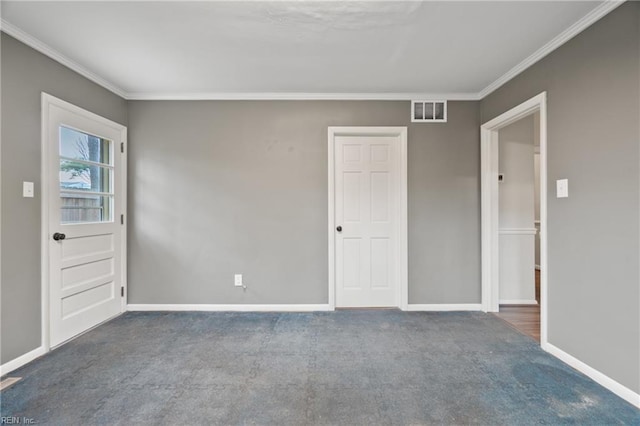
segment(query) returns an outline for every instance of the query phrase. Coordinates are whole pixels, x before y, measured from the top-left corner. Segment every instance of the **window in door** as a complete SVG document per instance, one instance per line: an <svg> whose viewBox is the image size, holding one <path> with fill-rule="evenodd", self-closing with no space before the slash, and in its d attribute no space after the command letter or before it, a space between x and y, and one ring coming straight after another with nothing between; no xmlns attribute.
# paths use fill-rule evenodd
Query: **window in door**
<svg viewBox="0 0 640 426"><path fill-rule="evenodd" d="M114 206L113 163L113 141L89 134L64 126L60 126L60 152L60 170L59 175L61 206L61 223L112 222Z"/></svg>

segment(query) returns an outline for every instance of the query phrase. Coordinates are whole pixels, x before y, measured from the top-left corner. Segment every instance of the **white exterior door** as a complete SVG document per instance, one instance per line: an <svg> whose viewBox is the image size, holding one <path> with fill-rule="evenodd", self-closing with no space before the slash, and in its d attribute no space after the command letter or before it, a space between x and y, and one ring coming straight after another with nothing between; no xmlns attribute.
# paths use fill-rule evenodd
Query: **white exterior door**
<svg viewBox="0 0 640 426"><path fill-rule="evenodd" d="M335 307L401 307L401 291L402 269L400 260L401 214L401 151L403 134L378 134L363 127L362 134L348 134L342 135L337 131L333 137L335 205L334 219L335 231ZM404 136L406 142L406 129Z"/></svg>
<svg viewBox="0 0 640 426"><path fill-rule="evenodd" d="M126 166L123 151L127 128L43 93L43 157L45 174L43 181L45 215L49 216L45 235L47 248L49 312L49 346L53 347L121 313L124 307L125 261L124 256L125 231L123 216L125 212L125 186L123 170Z"/></svg>

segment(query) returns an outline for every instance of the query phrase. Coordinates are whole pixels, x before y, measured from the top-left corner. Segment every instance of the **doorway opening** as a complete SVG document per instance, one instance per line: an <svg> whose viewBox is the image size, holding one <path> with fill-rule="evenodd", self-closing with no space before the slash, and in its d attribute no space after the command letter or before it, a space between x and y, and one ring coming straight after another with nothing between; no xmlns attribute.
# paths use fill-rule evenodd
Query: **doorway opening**
<svg viewBox="0 0 640 426"><path fill-rule="evenodd" d="M546 93L543 92L481 126L482 263L482 307L484 311L496 313L539 341L545 347L547 340L547 229L546 224L547 186Z"/></svg>
<svg viewBox="0 0 640 426"><path fill-rule="evenodd" d="M499 130L498 154L499 170L498 187L499 209L499 311L495 314L520 331L540 342L539 251L538 236L539 212L539 112L535 112Z"/></svg>

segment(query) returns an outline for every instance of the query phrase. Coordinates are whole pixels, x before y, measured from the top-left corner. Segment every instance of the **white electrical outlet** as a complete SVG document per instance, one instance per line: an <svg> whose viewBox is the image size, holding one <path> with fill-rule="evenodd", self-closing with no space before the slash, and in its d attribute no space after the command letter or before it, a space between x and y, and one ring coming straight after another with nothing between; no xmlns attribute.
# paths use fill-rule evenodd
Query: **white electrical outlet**
<svg viewBox="0 0 640 426"><path fill-rule="evenodd" d="M235 274L234 277L234 285L236 286L243 287L242 274Z"/></svg>

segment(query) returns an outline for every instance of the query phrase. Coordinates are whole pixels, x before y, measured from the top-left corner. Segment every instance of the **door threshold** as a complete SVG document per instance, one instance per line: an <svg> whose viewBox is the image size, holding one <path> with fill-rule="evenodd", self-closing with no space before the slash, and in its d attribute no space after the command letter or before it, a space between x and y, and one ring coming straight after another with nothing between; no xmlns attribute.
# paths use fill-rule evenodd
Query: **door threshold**
<svg viewBox="0 0 640 426"><path fill-rule="evenodd" d="M336 311L341 310L339 311L356 310L362 310L360 311L369 310L400 310L399 307L336 307L335 309Z"/></svg>

